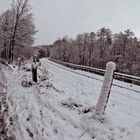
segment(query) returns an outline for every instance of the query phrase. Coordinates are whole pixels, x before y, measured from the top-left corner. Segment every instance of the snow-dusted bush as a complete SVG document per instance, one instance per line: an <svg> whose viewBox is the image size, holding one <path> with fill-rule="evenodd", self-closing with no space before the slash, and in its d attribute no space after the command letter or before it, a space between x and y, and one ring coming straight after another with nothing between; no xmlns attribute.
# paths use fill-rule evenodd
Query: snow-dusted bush
<svg viewBox="0 0 140 140"><path fill-rule="evenodd" d="M27 71L31 71L31 64L25 64L23 68L23 69Z"/></svg>
<svg viewBox="0 0 140 140"><path fill-rule="evenodd" d="M41 65L39 68L38 75L39 73L40 81L46 81L44 80L48 79L48 72L46 67L42 62Z"/></svg>

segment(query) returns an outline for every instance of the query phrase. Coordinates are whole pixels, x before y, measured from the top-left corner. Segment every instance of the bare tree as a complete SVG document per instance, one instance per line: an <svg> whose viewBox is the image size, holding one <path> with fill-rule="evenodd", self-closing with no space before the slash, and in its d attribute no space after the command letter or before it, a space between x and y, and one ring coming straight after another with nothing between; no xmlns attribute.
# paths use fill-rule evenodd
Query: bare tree
<svg viewBox="0 0 140 140"><path fill-rule="evenodd" d="M30 12L31 8L29 4L28 0L13 0L12 5L11 3L11 8L5 12L0 16L0 35L1 41L2 55L4 59L8 60L9 63L12 63L14 58L18 58L17 50L23 49L28 46L29 47L33 45L34 41L34 37L33 37L36 32L34 23L33 22L33 14Z"/></svg>
<svg viewBox="0 0 140 140"><path fill-rule="evenodd" d="M7 11L3 13L0 17L0 43L1 41L0 46L2 53L1 51L2 55L2 59L3 57L6 61L8 59L8 55L9 47L8 49L10 39L12 32L12 25L11 27L12 17L11 19L12 14L10 10L7 10Z"/></svg>
<svg viewBox="0 0 140 140"><path fill-rule="evenodd" d="M105 64L109 61L114 61L117 65L117 71L129 74L140 76L140 71L139 73L140 67L140 62L139 64L140 58L140 41L135 37L134 33L130 30L129 29L123 32L117 33L113 35L111 31L110 30L105 28L101 28L100 30L95 33L94 32L88 33L84 33L77 35L75 39L72 39L72 42L67 39L64 40L62 39L57 40L52 46L51 48L51 52L50 56L55 59L65 61L82 65L86 65L95 67L103 69L105 68Z"/></svg>
<svg viewBox="0 0 140 140"><path fill-rule="evenodd" d="M10 42L9 57L9 63L12 63L14 58L14 49L17 42L17 44L20 42L18 42L21 38L25 37L30 34L31 35L33 35L35 32L35 27L32 23L32 14L30 12L31 7L30 6L28 0L13 0L12 6L13 20L13 25L12 34ZM28 41L30 45L32 41L33 43L33 38L28 36ZM29 27L33 30L29 30L29 32L27 32L29 28L27 27ZM23 40L25 41L23 42L22 43L22 44L25 43L25 42L27 38ZM26 29L26 33L25 31ZM20 36L19 34L20 32ZM28 26L29 25L31 26Z"/></svg>
<svg viewBox="0 0 140 140"><path fill-rule="evenodd" d="M100 54L99 53L100 57L98 58L103 59L104 59L105 55L106 57L106 52L109 47L110 46L112 42L111 37L111 31L110 30L105 28L101 28L97 33L97 38L98 36L97 42L98 48L99 46Z"/></svg>

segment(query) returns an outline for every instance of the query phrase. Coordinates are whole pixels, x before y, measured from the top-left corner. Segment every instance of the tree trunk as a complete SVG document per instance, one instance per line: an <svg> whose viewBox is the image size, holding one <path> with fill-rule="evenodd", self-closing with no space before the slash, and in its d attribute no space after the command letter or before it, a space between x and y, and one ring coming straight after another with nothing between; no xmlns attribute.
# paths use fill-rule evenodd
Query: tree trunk
<svg viewBox="0 0 140 140"><path fill-rule="evenodd" d="M14 38L16 36L13 36L13 38L10 42L9 57L9 59L8 63L11 64L13 62L14 56L14 47L15 43Z"/></svg>

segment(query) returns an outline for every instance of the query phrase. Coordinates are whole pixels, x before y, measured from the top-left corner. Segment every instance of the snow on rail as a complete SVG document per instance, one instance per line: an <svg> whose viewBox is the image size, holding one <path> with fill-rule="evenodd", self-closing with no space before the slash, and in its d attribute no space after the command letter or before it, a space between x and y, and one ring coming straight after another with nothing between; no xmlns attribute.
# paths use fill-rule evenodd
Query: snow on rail
<svg viewBox="0 0 140 140"><path fill-rule="evenodd" d="M69 65L69 63L68 63L56 60L48 59L51 60L47 63L51 63L51 64L66 70L80 75L96 80L103 82L103 77L98 75L97 77L96 73L97 75L96 71L94 76L93 73L86 72L82 71L76 70L76 68L74 67L75 69L74 71L72 66L72 70L71 68L70 70L71 66L70 68L68 67L64 67ZM123 86L121 81L119 82L118 80L114 80L116 81L111 85L116 86L120 88L125 89L139 93L140 93L140 89L138 87L140 86L137 86L133 85L133 86L129 84L126 83L126 85L123 84ZM106 71L104 70L93 68L91 69L99 70L99 71L101 70L103 76L103 73ZM76 65L74 64L71 65L74 66ZM88 66L83 66L86 67ZM81 67L77 68L78 69ZM133 88L134 87L135 87L137 88ZM61 66L60 64L61 62ZM78 66L80 66L79 64Z"/></svg>
<svg viewBox="0 0 140 140"><path fill-rule="evenodd" d="M104 75L105 71L106 70L91 67L87 66L79 65L70 63L57 60L49 58L49 60L53 61L57 63L61 64L74 69L84 70L85 71L92 72L99 75ZM126 82L135 84L140 85L140 77L126 74L121 73L117 72L114 72L114 78L118 80L120 80Z"/></svg>

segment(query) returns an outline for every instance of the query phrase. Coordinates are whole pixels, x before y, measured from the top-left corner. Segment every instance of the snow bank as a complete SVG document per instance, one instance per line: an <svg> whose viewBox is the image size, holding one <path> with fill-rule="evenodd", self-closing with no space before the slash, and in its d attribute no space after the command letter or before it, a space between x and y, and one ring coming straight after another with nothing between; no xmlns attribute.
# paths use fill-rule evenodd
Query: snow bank
<svg viewBox="0 0 140 140"><path fill-rule="evenodd" d="M46 59L41 60L42 65L38 74L41 76L43 72L46 74L45 79L40 81L39 84L34 85L28 88L21 87L21 82L26 74L26 76L29 80L32 72L21 70L22 71L12 70L14 71L5 70L5 75L7 79L8 84L7 93L7 100L9 107L8 116L6 120L7 124L7 128L11 131L11 134L14 134L17 140L93 140L91 139L100 140L128 140L130 139L139 140L140 134L138 133L140 129L139 125L140 111L140 97L138 93L117 87L112 86L111 95L106 109L106 113L104 116L104 120L102 123L92 117L94 112L95 106L99 96L102 86L102 82L97 80L88 78L77 74L57 66L52 64L55 64ZM125 84L121 81L122 86ZM12 123L9 121L12 120Z"/></svg>

